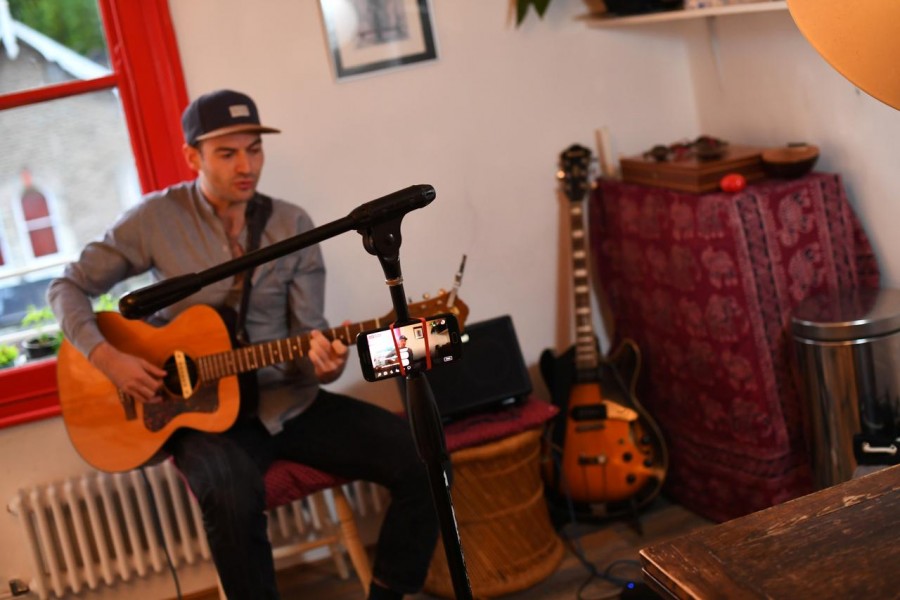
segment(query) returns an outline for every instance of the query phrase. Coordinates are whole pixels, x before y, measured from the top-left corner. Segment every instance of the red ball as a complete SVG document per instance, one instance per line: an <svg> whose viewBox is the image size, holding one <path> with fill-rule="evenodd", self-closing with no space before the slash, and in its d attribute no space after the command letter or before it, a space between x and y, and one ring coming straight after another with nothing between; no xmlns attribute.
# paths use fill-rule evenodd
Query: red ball
<svg viewBox="0 0 900 600"><path fill-rule="evenodd" d="M720 180L720 186L723 191L728 192L739 192L746 188L747 183L746 179L743 175L736 173L731 173L723 176Z"/></svg>

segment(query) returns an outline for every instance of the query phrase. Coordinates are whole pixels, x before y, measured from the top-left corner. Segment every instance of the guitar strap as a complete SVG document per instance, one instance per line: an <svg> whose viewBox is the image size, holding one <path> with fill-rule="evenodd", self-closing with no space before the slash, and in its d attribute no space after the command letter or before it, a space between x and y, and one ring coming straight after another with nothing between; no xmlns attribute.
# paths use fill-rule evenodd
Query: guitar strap
<svg viewBox="0 0 900 600"><path fill-rule="evenodd" d="M257 193L247 204L245 215L245 220L248 231L248 240L246 253L253 252L259 248L262 232L272 212L272 201L270 197ZM242 274L243 284L235 331L238 341L245 345L250 343L245 326L245 318L252 286L252 276L256 267L251 267Z"/></svg>
<svg viewBox="0 0 900 600"><path fill-rule="evenodd" d="M257 193L247 204L245 215L245 220L248 231L248 239L246 253L253 252L259 248L262 232L272 212L272 201L270 197ZM256 267L251 267L242 274L242 289L239 307L234 323L234 344L239 345L247 345L251 343L246 330L245 322L252 286L252 278ZM240 416L251 416L257 414L258 402L258 392L256 371L251 371L238 375L240 399Z"/></svg>

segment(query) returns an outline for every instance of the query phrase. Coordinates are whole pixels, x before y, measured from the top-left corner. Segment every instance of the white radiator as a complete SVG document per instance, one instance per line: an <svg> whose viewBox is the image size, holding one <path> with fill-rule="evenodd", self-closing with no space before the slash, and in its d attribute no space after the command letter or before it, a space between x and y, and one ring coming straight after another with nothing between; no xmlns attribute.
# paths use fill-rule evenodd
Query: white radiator
<svg viewBox="0 0 900 600"><path fill-rule="evenodd" d="M113 586L118 581L127 581L168 570L163 544L168 548L174 567L211 559L198 506L170 460L145 469L159 515L160 527L156 526L144 479L138 470L115 474L93 473L59 483L51 483L19 491L9 504L10 511L18 517L34 571L30 588L44 600L52 594L59 598L88 589L95 590L102 585ZM319 537L327 537L334 529L333 510L328 491L270 511L269 534L278 557L278 547L296 548ZM381 489L369 484L354 483L343 488L355 512L361 517L371 511L377 514L381 511ZM335 554L342 577L348 576L342 553Z"/></svg>

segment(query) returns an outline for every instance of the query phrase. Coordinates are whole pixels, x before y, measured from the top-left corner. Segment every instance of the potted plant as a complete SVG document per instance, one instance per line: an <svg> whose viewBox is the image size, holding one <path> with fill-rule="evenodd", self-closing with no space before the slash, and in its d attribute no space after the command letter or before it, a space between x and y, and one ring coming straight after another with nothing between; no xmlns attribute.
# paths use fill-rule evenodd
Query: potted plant
<svg viewBox="0 0 900 600"><path fill-rule="evenodd" d="M539 17L543 18L543 17L551 0L516 0L516 26L520 26L527 14L529 7L533 6Z"/></svg>
<svg viewBox="0 0 900 600"><path fill-rule="evenodd" d="M38 308L33 305L29 305L26 314L21 323L24 328L34 328L34 335L24 341L22 345L29 359L41 358L56 355L62 340L62 333L58 331L48 331L49 327L57 321L49 307Z"/></svg>
<svg viewBox="0 0 900 600"><path fill-rule="evenodd" d="M19 355L19 351L15 346L7 344L0 344L0 369L6 368L14 365Z"/></svg>

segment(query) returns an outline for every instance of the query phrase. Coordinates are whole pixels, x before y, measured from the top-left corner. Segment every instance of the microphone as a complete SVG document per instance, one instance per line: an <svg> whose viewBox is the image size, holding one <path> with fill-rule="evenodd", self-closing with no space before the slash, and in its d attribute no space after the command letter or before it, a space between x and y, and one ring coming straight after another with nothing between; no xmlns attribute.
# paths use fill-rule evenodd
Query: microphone
<svg viewBox="0 0 900 600"><path fill-rule="evenodd" d="M124 295L119 302L119 309L121 314L128 319L135 319L149 315L167 306L200 290L203 286L202 281L197 274L193 273L174 277L161 281Z"/></svg>
<svg viewBox="0 0 900 600"><path fill-rule="evenodd" d="M389 220L400 217L411 211L428 205L435 199L436 195L433 185L419 184L392 193L361 205L348 215L357 230L364 229Z"/></svg>

